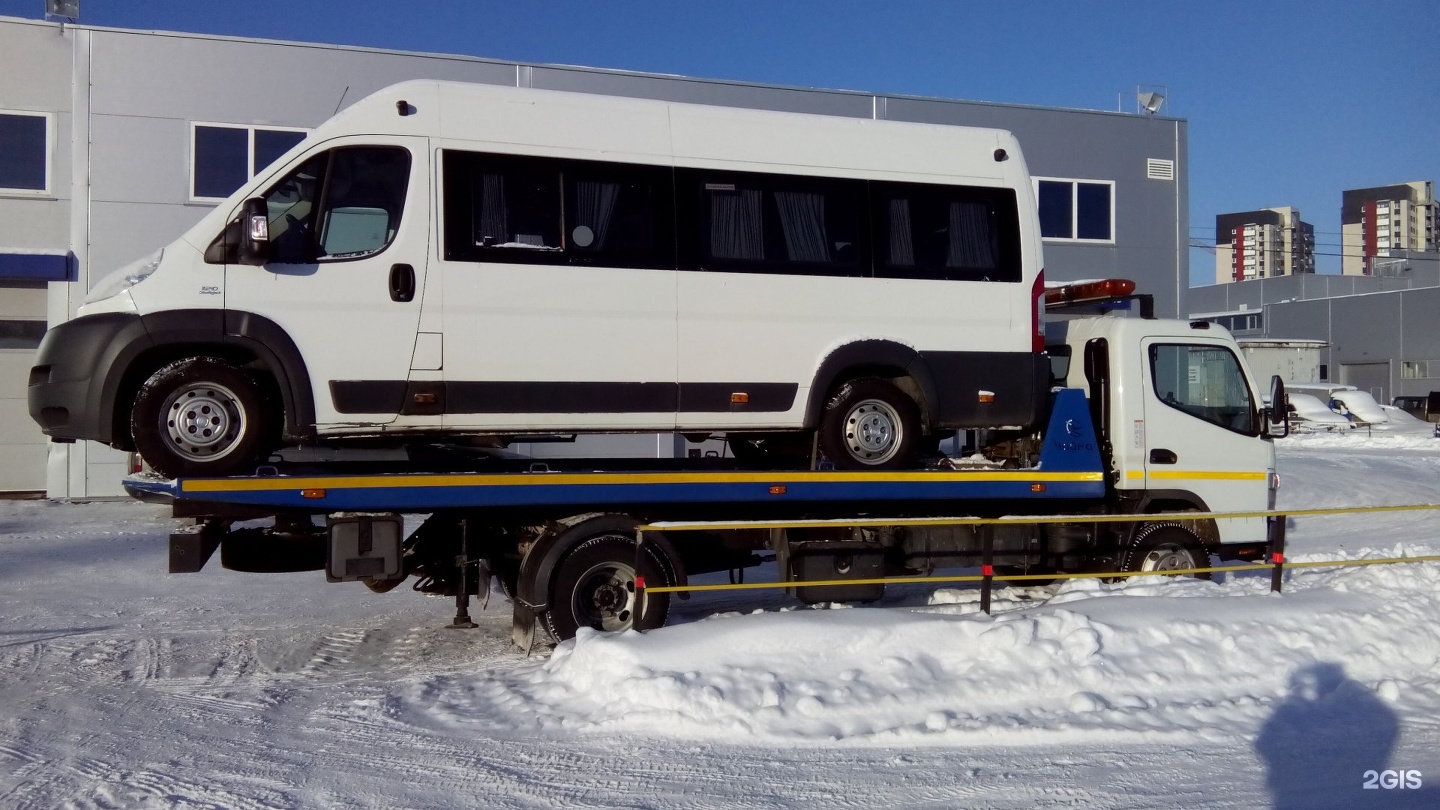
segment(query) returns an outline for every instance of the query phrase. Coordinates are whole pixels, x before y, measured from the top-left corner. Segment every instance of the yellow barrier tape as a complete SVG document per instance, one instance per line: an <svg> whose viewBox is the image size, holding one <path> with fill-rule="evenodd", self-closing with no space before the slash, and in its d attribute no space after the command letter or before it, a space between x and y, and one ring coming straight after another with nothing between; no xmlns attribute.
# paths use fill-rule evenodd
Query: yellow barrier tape
<svg viewBox="0 0 1440 810"><path fill-rule="evenodd" d="M1327 515L1440 510L1440 504L1416 504L1410 505L1314 508L1308 509L1220 512L1187 512L1131 514L1035 516L1008 516L996 518L956 517L926 518L873 518L761 521L661 521L636 527L641 532L726 531L752 529L904 527L926 526L1136 522L1173 521L1187 521L1298 516L1320 516Z"/></svg>
<svg viewBox="0 0 1440 810"><path fill-rule="evenodd" d="M984 575L955 575L957 576L891 577L860 579L773 582L702 585L644 587L643 592L655 594L683 592L722 591L886 584L925 584L984 581ZM995 581L1016 581L1095 578L1129 578L1143 576L1172 576L1274 569L1275 563L1258 563L1227 566L1138 572L1097 572L1009 575L998 575L990 578ZM1331 560L1281 563L1286 568L1341 567L1405 563L1440 562L1440 555L1412 557L1350 560Z"/></svg>

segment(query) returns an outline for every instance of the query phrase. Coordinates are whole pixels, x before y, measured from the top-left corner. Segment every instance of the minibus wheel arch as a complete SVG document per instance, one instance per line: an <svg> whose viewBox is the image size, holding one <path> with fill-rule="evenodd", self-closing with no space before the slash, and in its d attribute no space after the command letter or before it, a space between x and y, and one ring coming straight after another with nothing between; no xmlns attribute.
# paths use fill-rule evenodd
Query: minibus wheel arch
<svg viewBox="0 0 1440 810"><path fill-rule="evenodd" d="M805 424L808 429L818 428L827 404L841 386L852 381L869 377L886 379L913 398L919 410L922 427L929 430L937 400L937 390L928 366L915 349L888 340L864 340L844 345L827 355L818 368L808 397Z"/></svg>
<svg viewBox="0 0 1440 810"><path fill-rule="evenodd" d="M284 329L269 319L252 313L221 310L172 310L143 316L144 326L152 345L138 353L119 376L113 388L110 411L113 425L112 445L130 450L129 414L141 384L163 366L180 359L205 356L218 357L240 366L246 366L266 376L266 384L272 385L284 409L282 436L288 442L304 441L315 437L315 405L308 370L299 349Z"/></svg>

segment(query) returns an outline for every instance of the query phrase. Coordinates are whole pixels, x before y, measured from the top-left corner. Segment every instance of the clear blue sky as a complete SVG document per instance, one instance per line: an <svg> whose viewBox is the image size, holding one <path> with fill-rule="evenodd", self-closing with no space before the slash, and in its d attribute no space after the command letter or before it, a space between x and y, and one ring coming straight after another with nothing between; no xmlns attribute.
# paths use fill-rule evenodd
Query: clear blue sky
<svg viewBox="0 0 1440 810"><path fill-rule="evenodd" d="M81 0L84 24L322 42L667 73L754 82L1093 109L1116 109L1118 93L1142 83L1169 86L1168 114L1189 119L1191 237L1211 242L1215 214L1292 204L1316 229L1320 272L1339 272L1339 213L1342 189L1440 178L1440 3L1430 0L1171 2L893 0L889 2L749 0L698 2L648 0L499 2L492 0L433 0L423 3L374 0L256 0L222 2L187 0ZM44 0L0 0L0 15L39 17ZM1191 250L1192 283L1212 282L1213 256Z"/></svg>

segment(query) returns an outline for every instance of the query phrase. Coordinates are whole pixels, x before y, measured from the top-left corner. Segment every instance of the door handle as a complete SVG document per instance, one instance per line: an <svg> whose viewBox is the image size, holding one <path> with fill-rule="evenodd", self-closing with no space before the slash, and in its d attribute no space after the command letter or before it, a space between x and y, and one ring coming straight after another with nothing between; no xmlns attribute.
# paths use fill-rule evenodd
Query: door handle
<svg viewBox="0 0 1440 810"><path fill-rule="evenodd" d="M1152 449L1149 455L1149 461L1153 464L1175 464L1179 461L1176 453L1167 449Z"/></svg>
<svg viewBox="0 0 1440 810"><path fill-rule="evenodd" d="M415 274L412 266L408 264L393 264L390 270L389 281L389 292L393 301L402 302L408 302L413 300L416 285Z"/></svg>

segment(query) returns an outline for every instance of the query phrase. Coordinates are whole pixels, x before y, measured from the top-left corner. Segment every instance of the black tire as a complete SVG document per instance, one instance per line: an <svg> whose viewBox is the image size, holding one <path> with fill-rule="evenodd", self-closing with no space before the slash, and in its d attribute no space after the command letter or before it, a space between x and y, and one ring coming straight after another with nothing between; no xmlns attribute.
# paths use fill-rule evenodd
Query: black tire
<svg viewBox="0 0 1440 810"><path fill-rule="evenodd" d="M131 415L131 432L137 451L155 471L170 478L220 476L250 471L276 447L278 421L260 378L216 357L182 359L160 368L143 384L135 400Z"/></svg>
<svg viewBox="0 0 1440 810"><path fill-rule="evenodd" d="M1196 535L1182 524L1172 522L1147 523L1138 529L1129 544L1120 554L1120 570L1127 572L1178 570L1209 567L1211 558ZM1202 579L1210 579L1212 575L1206 573L1193 575Z"/></svg>
<svg viewBox="0 0 1440 810"><path fill-rule="evenodd" d="M543 614L543 622L550 635L558 642L572 638L581 626L605 631L646 630L663 626L668 614L669 594L637 594L635 587L637 542L633 534L604 530L577 545L561 559L554 572L549 593L549 607ZM637 571L650 586L674 585L676 578L662 551L653 544L646 543Z"/></svg>
<svg viewBox="0 0 1440 810"><path fill-rule="evenodd" d="M862 378L844 383L830 398L821 417L819 432L819 448L837 468L848 470L886 470L903 469L914 465L921 433L920 411L915 401L888 381L876 378Z"/></svg>

